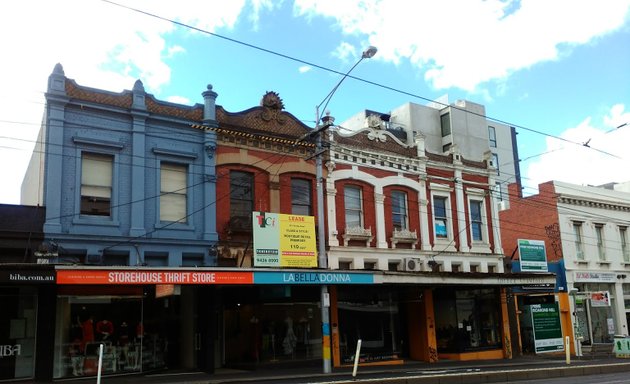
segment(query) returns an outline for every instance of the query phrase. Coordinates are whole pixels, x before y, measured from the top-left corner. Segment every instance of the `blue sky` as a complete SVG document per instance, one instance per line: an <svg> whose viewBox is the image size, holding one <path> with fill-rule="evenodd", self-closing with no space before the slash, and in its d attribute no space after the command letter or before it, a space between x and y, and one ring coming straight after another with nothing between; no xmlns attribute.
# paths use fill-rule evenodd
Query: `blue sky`
<svg viewBox="0 0 630 384"><path fill-rule="evenodd" d="M380 50L373 59L363 61L351 75L401 91L401 93L348 78L335 94L328 107L338 123L364 109L387 112L409 101L422 104L447 94L450 102L462 99L484 104L488 116L526 129L518 129L520 159L531 158L521 163L525 186L530 190L539 183L552 179L581 184L630 181L630 154L625 145L630 141L630 124L612 132L604 133L630 121L630 0L591 1L481 0L408 1L310 0L282 1L257 0L225 1L146 1L118 0L122 4L299 60L293 60L187 28L100 0L44 0L0 3L0 33L13 38L3 40L4 52L0 75L0 175L4 181L0 194L0 203L19 203L19 190L43 114L43 98L48 76L57 62L63 64L66 75L83 85L119 92L132 88L135 79L142 80L147 91L162 99L189 105L202 102L201 94L209 83L219 95L217 102L230 112L237 112L257 105L265 91L278 91L288 111L308 124L313 124L316 107L340 79L341 75L302 63L311 63L343 74L356 62L364 48L372 44ZM589 145L615 156L556 139L551 136Z"/></svg>

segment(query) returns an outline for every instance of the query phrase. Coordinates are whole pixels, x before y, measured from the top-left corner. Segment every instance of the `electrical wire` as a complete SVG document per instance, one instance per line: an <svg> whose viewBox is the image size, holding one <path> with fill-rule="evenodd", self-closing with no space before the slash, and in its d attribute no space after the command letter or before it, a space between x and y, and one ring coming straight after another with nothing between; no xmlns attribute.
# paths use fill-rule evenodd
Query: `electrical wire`
<svg viewBox="0 0 630 384"><path fill-rule="evenodd" d="M351 78L360 82L407 96L447 107L477 116L485 118L488 120L503 124L548 137L576 145L584 146L600 153L617 158L619 157L602 150L593 147L542 131L527 127L522 125L514 124L504 120L487 116L483 114L466 110L455 105L451 105L444 103L419 95L380 83L358 77L320 65L269 49L253 44L229 37L184 23L176 20L122 4L109 0L100 0L103 2L116 6L173 24L182 27L218 38L272 55L303 64L332 73L340 75L346 78Z"/></svg>

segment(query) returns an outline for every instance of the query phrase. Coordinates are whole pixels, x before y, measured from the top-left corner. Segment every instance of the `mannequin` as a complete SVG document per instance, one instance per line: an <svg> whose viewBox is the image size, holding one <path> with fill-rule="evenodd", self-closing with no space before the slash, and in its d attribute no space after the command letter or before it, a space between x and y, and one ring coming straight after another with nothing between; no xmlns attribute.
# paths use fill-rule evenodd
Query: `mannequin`
<svg viewBox="0 0 630 384"><path fill-rule="evenodd" d="M96 330L97 334L99 337L99 339L103 341L110 340L112 335L113 335L114 331L113 323L108 320L105 319L98 322L97 322L96 326Z"/></svg>
<svg viewBox="0 0 630 384"><path fill-rule="evenodd" d="M78 321L81 327L82 335L81 350L85 353L85 346L89 343L93 342L95 340L94 335L94 331L93 320L92 316L89 316L86 321L81 322L79 318Z"/></svg>
<svg viewBox="0 0 630 384"><path fill-rule="evenodd" d="M293 328L293 320L288 314L285 319L286 329L286 333L283 342L284 355L293 355L297 340Z"/></svg>

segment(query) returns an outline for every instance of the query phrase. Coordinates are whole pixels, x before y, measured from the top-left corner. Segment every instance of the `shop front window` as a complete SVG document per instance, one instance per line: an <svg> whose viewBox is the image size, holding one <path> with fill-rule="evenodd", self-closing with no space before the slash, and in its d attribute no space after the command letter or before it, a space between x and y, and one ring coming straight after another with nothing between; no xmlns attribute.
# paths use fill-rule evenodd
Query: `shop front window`
<svg viewBox="0 0 630 384"><path fill-rule="evenodd" d="M365 287L359 290L339 290L338 309L339 337L340 354L343 363L352 363L358 339L362 340L361 353L361 362L370 362L390 360L401 358L402 348L401 339L404 337L401 330L398 298L396 292L386 292L374 290Z"/></svg>
<svg viewBox="0 0 630 384"><path fill-rule="evenodd" d="M605 283L579 283L575 285L582 294L576 295L575 302L577 321L583 338L582 343L586 345L593 344L612 343L615 335L618 322L615 315L614 311L616 300L614 296L614 285ZM602 295L607 296L610 300L600 300L595 298Z"/></svg>
<svg viewBox="0 0 630 384"><path fill-rule="evenodd" d="M458 353L477 350L501 348L500 324L501 320L499 314L500 313L498 291L494 289L473 289L469 290L441 290L434 293L436 306L435 311L438 352L453 352Z"/></svg>
<svg viewBox="0 0 630 384"><path fill-rule="evenodd" d="M319 308L319 291L317 287L268 286L260 288L229 288L224 290L223 332L225 343L224 349L226 366L246 368L257 364L273 362L321 359L322 353L321 312Z"/></svg>
<svg viewBox="0 0 630 384"><path fill-rule="evenodd" d="M102 366L102 374L116 374L141 371L143 365L152 364L154 359L158 359L158 354L147 350L153 342L154 337L148 337L142 322L142 303L139 297L95 296L60 296L57 302L57 317L61 323L55 341L54 378L85 376L92 376L97 374L100 346L103 345Z"/></svg>
<svg viewBox="0 0 630 384"><path fill-rule="evenodd" d="M0 380L6 380L21 379L33 377L35 357L35 345L37 306L37 291L28 286L20 288L0 288L0 299L3 315L0 321L0 347L2 348L0 356Z"/></svg>

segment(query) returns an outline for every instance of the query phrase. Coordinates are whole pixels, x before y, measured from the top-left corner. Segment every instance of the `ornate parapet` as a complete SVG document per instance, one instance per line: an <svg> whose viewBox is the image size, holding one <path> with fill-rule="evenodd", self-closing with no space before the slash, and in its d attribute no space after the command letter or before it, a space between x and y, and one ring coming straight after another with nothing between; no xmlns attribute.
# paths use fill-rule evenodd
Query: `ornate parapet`
<svg viewBox="0 0 630 384"><path fill-rule="evenodd" d="M390 239L392 246L392 248L396 248L398 243L407 243L412 244L412 247L415 247L418 242L418 237L416 231L413 232L407 229L403 229L399 230L395 228Z"/></svg>
<svg viewBox="0 0 630 384"><path fill-rule="evenodd" d="M374 237L372 233L371 227L366 229L362 227L356 226L358 227L346 227L345 232L343 235L344 243L345 246L348 246L349 241L353 240L366 241L366 247L369 247L369 245L372 241Z"/></svg>

